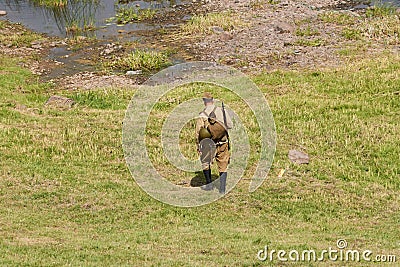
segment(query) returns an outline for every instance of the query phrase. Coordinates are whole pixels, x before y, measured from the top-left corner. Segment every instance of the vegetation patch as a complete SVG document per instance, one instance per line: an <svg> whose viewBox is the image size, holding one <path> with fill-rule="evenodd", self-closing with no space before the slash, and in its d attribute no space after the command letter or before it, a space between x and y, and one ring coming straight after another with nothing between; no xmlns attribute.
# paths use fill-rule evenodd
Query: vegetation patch
<svg viewBox="0 0 400 267"><path fill-rule="evenodd" d="M149 9L139 9L136 7L126 6L128 7L122 7L118 8L115 18L110 18L109 21L115 20L118 24L126 24L132 22L148 20L150 20L155 16L156 12L156 10L148 8Z"/></svg>
<svg viewBox="0 0 400 267"><path fill-rule="evenodd" d="M279 3L281 1L277 0L251 0L249 4L250 7L255 10L258 9L262 8L268 5L274 5Z"/></svg>
<svg viewBox="0 0 400 267"><path fill-rule="evenodd" d="M170 64L169 57L169 53L165 52L150 51L140 50L136 50L130 53L120 56L115 57L112 61L104 63L104 67L114 69L125 71L132 70L138 70L149 71L158 70Z"/></svg>
<svg viewBox="0 0 400 267"><path fill-rule="evenodd" d="M243 21L234 14L229 11L227 12L213 13L209 13L205 15L195 15L185 24L181 28L184 33L189 34L201 34L212 33L214 27L219 27L226 31L230 31L242 27L246 25Z"/></svg>
<svg viewBox="0 0 400 267"><path fill-rule="evenodd" d="M316 29L309 26L303 29L301 28L296 29L296 33L295 31L296 36L305 37L320 35L320 32Z"/></svg>
<svg viewBox="0 0 400 267"><path fill-rule="evenodd" d="M37 5L44 6L51 8L64 7L68 4L68 0L32 0L33 3Z"/></svg>
<svg viewBox="0 0 400 267"><path fill-rule="evenodd" d="M119 88L100 88L96 90L80 91L76 92L67 95L75 101L78 105L89 107L94 109L111 110L120 110L126 108L126 103L131 99L131 93L126 90Z"/></svg>
<svg viewBox="0 0 400 267"><path fill-rule="evenodd" d="M296 40L294 44L294 45L303 46L315 47L322 46L326 43L325 40L319 38L315 39L309 39L301 38L297 40Z"/></svg>
<svg viewBox="0 0 400 267"><path fill-rule="evenodd" d="M39 41L44 39L45 38L41 35L37 33L24 29L19 25L15 24L11 24L7 22L1 20L0 25L0 43L7 46L18 47L30 47L32 42L35 41ZM2 33L3 29L5 34Z"/></svg>
<svg viewBox="0 0 400 267"><path fill-rule="evenodd" d="M325 12L319 15L319 19L327 23L332 23L346 27L341 30L341 35L348 40L359 40L363 37L389 45L396 45L400 43L400 14L396 11L396 7L391 4L377 2L374 6L367 8L365 14L358 17L349 13L340 11L331 11Z"/></svg>
<svg viewBox="0 0 400 267"><path fill-rule="evenodd" d="M350 40L357 40L361 39L361 31L360 29L352 28L344 28L342 31L342 36L347 39Z"/></svg>
<svg viewBox="0 0 400 267"><path fill-rule="evenodd" d="M337 11L328 11L318 15L319 19L326 23L331 23L341 25L352 25L356 23L356 18L355 16L348 13L341 12Z"/></svg>
<svg viewBox="0 0 400 267"><path fill-rule="evenodd" d="M396 14L397 7L395 6L391 3L376 2L373 6L367 8L365 13L367 17L371 18L375 18L380 17L380 18Z"/></svg>
<svg viewBox="0 0 400 267"><path fill-rule="evenodd" d="M360 27L362 34L366 37L372 39L377 40L386 44L393 45L400 44L400 15L396 14L389 15L371 18L364 21Z"/></svg>

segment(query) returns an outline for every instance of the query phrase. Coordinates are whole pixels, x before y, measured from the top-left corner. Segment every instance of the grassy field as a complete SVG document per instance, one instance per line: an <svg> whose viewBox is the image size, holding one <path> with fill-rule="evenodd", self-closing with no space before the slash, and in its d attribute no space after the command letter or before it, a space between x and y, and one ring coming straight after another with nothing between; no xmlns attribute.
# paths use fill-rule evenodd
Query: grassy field
<svg viewBox="0 0 400 267"><path fill-rule="evenodd" d="M371 250L376 254L396 255L400 262L400 193L400 121L400 57L387 53L372 59L347 64L341 68L309 71L276 71L251 77L264 93L274 114L278 138L277 151L273 167L266 182L254 193L247 193L248 180L244 180L223 199L209 205L190 209L173 207L152 199L135 184L126 166L121 146L122 124L126 107L135 91L124 88L100 88L90 91L58 91L53 84L39 82L38 78L19 65L24 59L0 55L0 265L5 266L273 266L285 265L277 260L262 262L257 259L257 252L268 245L270 249L297 250L313 249L317 251L334 247L338 239L347 239L349 249ZM78 103L70 110L62 110L44 105L48 97L55 94L71 97ZM294 165L286 158L289 149L299 149L308 153L311 159L309 165ZM326 261L285 264L296 266L367 266L373 263L351 263ZM162 117L177 101L163 98L155 110ZM156 141L149 146L157 151L157 123L148 125ZM188 150L193 149L190 137L180 145ZM220 98L232 99L226 92L220 91ZM190 123L182 134L189 137ZM195 86L193 92L204 90ZM282 168L286 172L279 177Z"/></svg>

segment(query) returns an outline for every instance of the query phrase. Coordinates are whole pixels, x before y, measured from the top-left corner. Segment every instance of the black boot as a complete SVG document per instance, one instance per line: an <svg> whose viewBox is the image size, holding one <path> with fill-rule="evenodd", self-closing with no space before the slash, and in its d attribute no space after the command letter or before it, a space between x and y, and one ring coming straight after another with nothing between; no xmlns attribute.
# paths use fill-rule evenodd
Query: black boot
<svg viewBox="0 0 400 267"><path fill-rule="evenodd" d="M224 194L225 194L226 188L226 182L227 176L227 172L221 172L220 175L220 182L219 193Z"/></svg>
<svg viewBox="0 0 400 267"><path fill-rule="evenodd" d="M213 189L211 175L211 169L207 169L209 170L203 170L203 173L206 179L206 185L201 187L205 190L208 191L209 191Z"/></svg>

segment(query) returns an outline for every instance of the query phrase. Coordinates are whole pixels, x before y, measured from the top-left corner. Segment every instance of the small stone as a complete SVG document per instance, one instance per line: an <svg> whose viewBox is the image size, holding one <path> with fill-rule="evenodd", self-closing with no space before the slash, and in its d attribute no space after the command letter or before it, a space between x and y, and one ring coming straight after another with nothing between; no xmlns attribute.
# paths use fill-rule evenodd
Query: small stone
<svg viewBox="0 0 400 267"><path fill-rule="evenodd" d="M100 54L104 55L108 55L114 52L114 49L112 48L108 48L106 49Z"/></svg>
<svg viewBox="0 0 400 267"><path fill-rule="evenodd" d="M142 74L142 70L137 70L135 71L128 71L127 70L126 75L138 75Z"/></svg>
<svg viewBox="0 0 400 267"><path fill-rule="evenodd" d="M220 37L220 40L223 41L227 41L233 39L233 38L232 34L226 33L222 33Z"/></svg>
<svg viewBox="0 0 400 267"><path fill-rule="evenodd" d="M35 44L31 46L32 48L37 49L42 49L43 48L41 44Z"/></svg>
<svg viewBox="0 0 400 267"><path fill-rule="evenodd" d="M53 106L61 108L70 109L75 103L75 101L73 99L65 97L54 95L53 95L46 101L45 105L48 106Z"/></svg>
<svg viewBox="0 0 400 267"><path fill-rule="evenodd" d="M26 106L22 104L16 104L15 109L18 110L27 110L27 106Z"/></svg>
<svg viewBox="0 0 400 267"><path fill-rule="evenodd" d="M224 32L224 29L221 27L218 26L214 26L211 28L214 33L220 33Z"/></svg>
<svg viewBox="0 0 400 267"><path fill-rule="evenodd" d="M293 31L294 29L294 27L288 23L284 22L277 22L277 23L273 25L274 30L279 34L285 33L289 33Z"/></svg>
<svg viewBox="0 0 400 267"><path fill-rule="evenodd" d="M288 154L289 159L294 163L299 164L308 164L309 162L309 158L308 154L305 153L297 150L290 150Z"/></svg>
<svg viewBox="0 0 400 267"><path fill-rule="evenodd" d="M37 45L42 43L42 41L40 40L34 40L36 41L32 41L31 44L32 45Z"/></svg>
<svg viewBox="0 0 400 267"><path fill-rule="evenodd" d="M7 12L3 10L0 10L0 16L4 16L7 15Z"/></svg>

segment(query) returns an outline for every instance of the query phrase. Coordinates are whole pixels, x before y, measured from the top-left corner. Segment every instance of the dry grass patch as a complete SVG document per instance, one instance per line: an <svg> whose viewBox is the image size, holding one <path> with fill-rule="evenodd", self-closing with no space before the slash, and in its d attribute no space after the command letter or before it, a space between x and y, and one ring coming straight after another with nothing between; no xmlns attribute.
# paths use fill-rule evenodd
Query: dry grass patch
<svg viewBox="0 0 400 267"><path fill-rule="evenodd" d="M182 26L181 28L183 32L190 35L193 34L203 34L212 33L215 27L220 27L225 31L229 31L246 26L246 23L241 20L237 15L230 11L226 12L216 13L211 13L204 15L195 15L190 19L188 23Z"/></svg>

